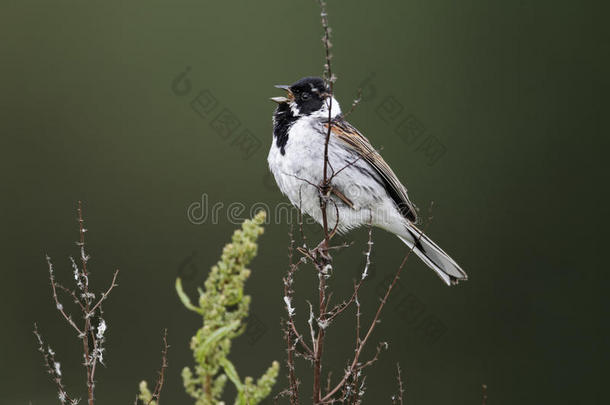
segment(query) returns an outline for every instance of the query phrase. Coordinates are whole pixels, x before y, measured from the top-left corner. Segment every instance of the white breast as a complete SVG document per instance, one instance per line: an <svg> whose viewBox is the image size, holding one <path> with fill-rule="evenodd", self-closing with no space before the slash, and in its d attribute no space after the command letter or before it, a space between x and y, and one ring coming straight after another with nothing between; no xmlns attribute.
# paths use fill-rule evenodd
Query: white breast
<svg viewBox="0 0 610 405"><path fill-rule="evenodd" d="M374 225L392 232L403 226L404 220L385 191L384 187L367 173L376 173L369 165L344 146L342 142L331 135L329 146L329 176L341 170L332 180L332 185L349 199L353 206L352 208L339 198L333 195L327 212L330 227L334 227L339 212L338 231L343 232L370 222ZM286 195L294 206L315 219L318 223L322 223L319 192L316 186L322 183L323 175L324 147L326 130L318 117L303 117L295 122L289 132L288 141L284 148L284 156L273 140L268 157L269 166L282 193Z"/></svg>

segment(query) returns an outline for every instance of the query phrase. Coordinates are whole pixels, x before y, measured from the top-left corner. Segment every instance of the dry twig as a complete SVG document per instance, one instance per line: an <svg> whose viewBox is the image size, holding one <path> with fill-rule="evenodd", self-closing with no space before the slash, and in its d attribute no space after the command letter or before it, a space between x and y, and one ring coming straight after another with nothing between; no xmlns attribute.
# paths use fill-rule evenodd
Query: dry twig
<svg viewBox="0 0 610 405"><path fill-rule="evenodd" d="M86 372L87 400L89 405L94 405L95 375L98 363L104 365L105 336L108 326L103 317L102 305L109 296L113 288L117 286L116 282L119 270L115 270L110 286L97 299L95 294L90 290L89 281L89 271L87 265L90 258L85 249L85 234L87 230L84 226L82 204L79 200L77 210L77 219L79 226L79 241L75 244L79 247L80 265L70 256L75 289L69 289L56 281L54 268L49 256L46 256L53 301L57 310L68 324L77 334L77 338L82 341L83 362ZM34 333L40 346L39 348L48 366L50 361L58 367L55 374L51 373L59 391L60 401L75 401L68 397L61 383L59 367L59 363L55 361L50 347L46 352L40 349L42 345L42 339L35 326ZM62 292L69 296L78 307L80 318L74 319L61 302L58 292ZM93 324L95 319L98 325Z"/></svg>
<svg viewBox="0 0 610 405"><path fill-rule="evenodd" d="M398 390L398 394L393 396L392 397L392 403L395 404L403 405L404 390L403 385L401 370L399 363L396 364L397 368L397 376Z"/></svg>
<svg viewBox="0 0 610 405"><path fill-rule="evenodd" d="M77 404L81 399L72 398L66 391L62 381L61 364L55 360L55 353L50 346L44 347L44 342L38 330L37 324L34 324L33 332L37 340L38 346L38 351L42 354L46 371L51 377L56 386L58 398L62 404Z"/></svg>
<svg viewBox="0 0 610 405"><path fill-rule="evenodd" d="M160 399L161 393L164 383L165 376L165 372L168 367L167 354L169 346L167 342L167 329L164 329L163 339L162 360L161 367L158 373L158 376L152 396L147 405L149 405L154 401L156 405L160 405Z"/></svg>
<svg viewBox="0 0 610 405"><path fill-rule="evenodd" d="M346 118L354 111L361 101L362 95L362 88L360 88L359 87L357 96L354 100L350 108L347 113L343 114L343 117Z"/></svg>

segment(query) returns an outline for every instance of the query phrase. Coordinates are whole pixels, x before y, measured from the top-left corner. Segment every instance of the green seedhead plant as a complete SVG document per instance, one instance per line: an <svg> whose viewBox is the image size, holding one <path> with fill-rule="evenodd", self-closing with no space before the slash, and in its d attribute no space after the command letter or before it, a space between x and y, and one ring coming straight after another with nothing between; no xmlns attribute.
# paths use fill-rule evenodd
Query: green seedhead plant
<svg viewBox="0 0 610 405"><path fill-rule="evenodd" d="M245 330L251 297L244 294L244 284L252 272L246 267L256 255L258 250L257 239L264 231L262 225L265 219L265 212L260 212L253 219L245 221L240 229L235 231L231 242L224 247L221 258L217 264L213 266L204 284L205 290L199 289L198 305L194 305L183 289L180 277L176 281L176 291L186 308L199 314L203 320L203 325L192 338L190 344L195 362L194 368L185 367L182 372L185 391L196 400L195 405L223 404L221 398L228 379L236 386L237 394L234 404L243 405L256 405L269 395L278 375L279 363L274 361L265 373L256 381L251 377L240 378L234 365L228 358L231 348L232 340L241 335Z"/></svg>

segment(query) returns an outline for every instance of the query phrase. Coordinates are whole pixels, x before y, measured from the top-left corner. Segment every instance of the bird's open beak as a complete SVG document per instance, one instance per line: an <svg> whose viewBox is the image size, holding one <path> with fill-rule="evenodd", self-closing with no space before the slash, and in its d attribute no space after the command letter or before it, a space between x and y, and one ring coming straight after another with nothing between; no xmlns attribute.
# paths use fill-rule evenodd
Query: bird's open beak
<svg viewBox="0 0 610 405"><path fill-rule="evenodd" d="M275 85L274 87L282 89L286 91L287 93L287 97L282 97L284 96L278 97L272 97L271 100L279 104L292 102L294 100L294 96L291 91L289 85Z"/></svg>

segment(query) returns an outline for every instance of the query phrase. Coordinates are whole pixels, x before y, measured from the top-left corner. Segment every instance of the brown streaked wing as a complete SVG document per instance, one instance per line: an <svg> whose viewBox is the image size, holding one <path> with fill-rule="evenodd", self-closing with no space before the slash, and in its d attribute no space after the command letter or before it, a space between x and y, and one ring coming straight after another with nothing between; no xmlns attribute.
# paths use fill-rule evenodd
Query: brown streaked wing
<svg viewBox="0 0 610 405"><path fill-rule="evenodd" d="M332 126L331 131L335 135L349 147L355 151L357 155L370 164L373 169L379 174L384 183L384 187L399 209L402 215L412 222L417 222L417 213L415 207L408 198L407 191L390 167L376 150L372 146L368 139L361 134L356 128L343 119L332 120ZM324 126L328 129L328 123Z"/></svg>

